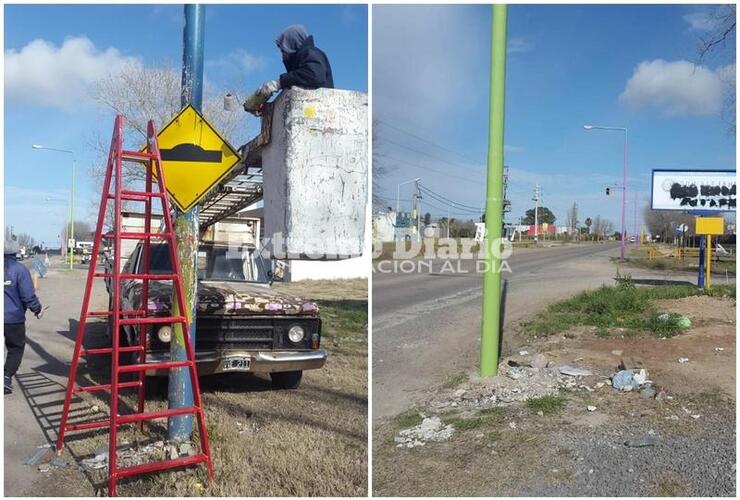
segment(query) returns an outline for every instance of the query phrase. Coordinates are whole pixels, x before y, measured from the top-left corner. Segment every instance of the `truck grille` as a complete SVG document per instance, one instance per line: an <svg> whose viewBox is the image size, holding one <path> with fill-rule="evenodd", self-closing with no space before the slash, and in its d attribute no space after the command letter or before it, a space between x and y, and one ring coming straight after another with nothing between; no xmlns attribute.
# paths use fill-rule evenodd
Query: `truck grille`
<svg viewBox="0 0 740 500"><path fill-rule="evenodd" d="M282 318L260 317L233 317L198 315L196 322L196 350L217 348L224 349L255 349L268 350L284 348L301 349L310 348L310 338L312 333L320 333L320 320L316 318ZM300 345L294 345L287 340L287 330L294 325L301 325L306 332L305 341Z"/></svg>

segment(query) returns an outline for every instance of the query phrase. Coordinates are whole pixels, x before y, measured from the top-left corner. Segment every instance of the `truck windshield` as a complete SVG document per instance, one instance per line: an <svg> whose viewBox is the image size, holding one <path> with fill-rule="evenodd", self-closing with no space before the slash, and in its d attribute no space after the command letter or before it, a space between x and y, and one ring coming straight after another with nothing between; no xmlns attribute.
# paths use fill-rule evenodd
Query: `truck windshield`
<svg viewBox="0 0 740 500"><path fill-rule="evenodd" d="M269 282L268 270L269 264L254 248L240 247L231 247L224 245L215 245L209 244L200 246L197 259L197 271L199 280L241 281L265 283ZM171 272L171 265L168 246L161 245L151 245L151 268L153 274L166 274Z"/></svg>

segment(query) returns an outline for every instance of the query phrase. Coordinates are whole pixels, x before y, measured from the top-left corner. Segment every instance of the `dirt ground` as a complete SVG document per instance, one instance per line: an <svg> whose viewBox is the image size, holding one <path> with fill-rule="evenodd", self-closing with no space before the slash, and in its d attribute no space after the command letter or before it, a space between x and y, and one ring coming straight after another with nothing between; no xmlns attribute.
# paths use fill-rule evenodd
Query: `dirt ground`
<svg viewBox="0 0 740 500"><path fill-rule="evenodd" d="M736 343L735 300L699 296L655 302L661 310L689 315L693 324L691 330L665 341L649 335L598 337L590 327L579 327L549 338L532 339L518 347L532 354L542 353L557 366L564 364L590 368L594 374L579 381L590 389L580 388L560 392L562 407L550 414L541 415L519 402L489 410L473 411L451 408L440 410L442 419L453 423L457 430L449 440L406 449L397 447L394 439L400 429L409 427L409 414L403 414L376 426L373 445L373 489L376 496L735 496L735 435L735 365ZM667 387L669 400L643 399L638 392L621 393L609 387L608 379L622 359L631 366L643 366L657 386ZM435 412L430 400L452 395L455 391L475 384L473 373L467 373L442 386L415 410L427 417ZM656 444L642 448L626 447L625 440L653 438ZM688 358L689 362L679 363L678 358Z"/></svg>
<svg viewBox="0 0 740 500"><path fill-rule="evenodd" d="M323 325L322 346L330 353L324 369L305 371L301 388L293 391L272 391L269 379L247 374L203 377L201 383L216 479L210 482L203 466L142 476L119 482L118 495L126 496L365 496L367 492L367 392L367 282L362 280L276 285L288 292L316 299L322 311ZM71 466L42 473L27 465L19 470L28 477L20 491L9 491L6 479L5 495L17 496L94 496L105 483L105 470L90 471L76 466L82 459L92 456L95 449L107 445L107 431L90 431L70 434L63 456ZM11 397L25 400L31 412L49 440L54 439L63 395L62 377L48 377L42 365L40 370L29 360L18 373L18 390ZM142 433L132 426L120 434L120 440L135 444L156 441L166 436L166 421L156 421ZM107 415L107 396L100 399L84 398L73 405L73 414L81 420L99 413ZM44 285L46 293L58 286L81 286L82 272L73 276L66 275L52 276ZM147 411L166 407L166 391L153 391L147 402ZM72 340L64 339L65 352L53 361L63 366L71 356ZM21 439L26 458L40 442ZM99 381L105 372L93 365L87 375ZM68 310L52 309L48 311L72 316L77 304ZM51 394L53 401L37 404L41 396ZM8 425L6 420L6 458L8 454Z"/></svg>

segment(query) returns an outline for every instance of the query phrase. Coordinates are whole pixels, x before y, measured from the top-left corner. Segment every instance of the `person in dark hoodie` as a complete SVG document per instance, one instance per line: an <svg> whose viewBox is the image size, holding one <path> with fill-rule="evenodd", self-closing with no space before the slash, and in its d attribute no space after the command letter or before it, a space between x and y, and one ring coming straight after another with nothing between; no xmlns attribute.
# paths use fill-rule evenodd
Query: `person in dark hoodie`
<svg viewBox="0 0 740 500"><path fill-rule="evenodd" d="M4 391L6 395L12 393L12 378L20 366L24 351L26 339L25 330L25 314L27 309L31 309L37 318L41 318L43 314L42 306L36 295L29 270L15 259L19 248L17 242L13 240L6 240L4 247L4 334L7 353L4 369Z"/></svg>
<svg viewBox="0 0 740 500"><path fill-rule="evenodd" d="M315 46L313 36L309 35L303 25L290 25L280 33L275 41L282 54L282 59L287 72L280 75L279 79L266 82L256 91L267 101L275 92L295 86L307 89L334 88L332 72L328 58L324 52Z"/></svg>

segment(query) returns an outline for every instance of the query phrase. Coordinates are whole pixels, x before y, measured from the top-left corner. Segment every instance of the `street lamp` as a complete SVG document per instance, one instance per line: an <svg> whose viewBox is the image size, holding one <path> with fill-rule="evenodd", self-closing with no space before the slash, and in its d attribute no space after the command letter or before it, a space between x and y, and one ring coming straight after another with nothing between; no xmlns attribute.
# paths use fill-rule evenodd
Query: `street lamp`
<svg viewBox="0 0 740 500"><path fill-rule="evenodd" d="M33 143L32 148L39 150L46 150L64 153L72 155L72 181L70 197L70 234L69 239L74 240L74 207L75 185L76 159L73 151L69 150L47 147ZM74 248L72 246L70 254L70 270L73 270L74 254Z"/></svg>
<svg viewBox="0 0 740 500"><path fill-rule="evenodd" d="M621 127L598 126L592 125L583 125L584 129L588 130L592 130L596 129L603 130L619 131L624 132L623 165L623 189L621 217L621 240L620 251L621 259L625 260L626 218L625 220L626 208L627 178L627 161L628 156L627 139L627 128Z"/></svg>

